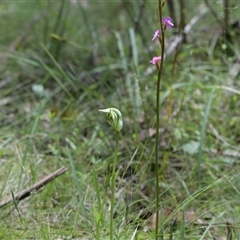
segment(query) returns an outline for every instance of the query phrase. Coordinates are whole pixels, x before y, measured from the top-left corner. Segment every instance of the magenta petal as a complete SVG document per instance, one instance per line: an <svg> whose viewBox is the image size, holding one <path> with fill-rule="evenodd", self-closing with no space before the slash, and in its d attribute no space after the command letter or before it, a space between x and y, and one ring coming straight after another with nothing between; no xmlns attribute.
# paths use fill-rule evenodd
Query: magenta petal
<svg viewBox="0 0 240 240"><path fill-rule="evenodd" d="M152 39L152 41L159 37L160 34L160 30L156 30Z"/></svg>
<svg viewBox="0 0 240 240"><path fill-rule="evenodd" d="M168 27L166 28L170 28L174 26L174 23L173 25L171 17L168 16L168 17L162 19L162 22Z"/></svg>
<svg viewBox="0 0 240 240"><path fill-rule="evenodd" d="M153 58L150 62L150 63L155 64L159 61L161 60L161 56L156 56L158 57L153 57Z"/></svg>

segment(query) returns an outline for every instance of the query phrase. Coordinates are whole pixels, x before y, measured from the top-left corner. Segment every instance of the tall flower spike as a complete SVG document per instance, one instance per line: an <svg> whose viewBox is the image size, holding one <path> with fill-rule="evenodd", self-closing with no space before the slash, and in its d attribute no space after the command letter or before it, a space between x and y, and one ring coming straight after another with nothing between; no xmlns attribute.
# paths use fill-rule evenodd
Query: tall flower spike
<svg viewBox="0 0 240 240"><path fill-rule="evenodd" d="M121 131L121 130L123 126L122 114L121 113L118 109L114 108L109 108L105 109L101 109L98 111L106 113L108 123L117 131Z"/></svg>

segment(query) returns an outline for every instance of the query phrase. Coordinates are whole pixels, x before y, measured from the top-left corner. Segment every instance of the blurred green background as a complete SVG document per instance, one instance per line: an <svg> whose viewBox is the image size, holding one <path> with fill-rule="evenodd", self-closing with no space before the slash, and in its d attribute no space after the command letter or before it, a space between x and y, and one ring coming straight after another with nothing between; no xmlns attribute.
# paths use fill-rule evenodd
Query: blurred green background
<svg viewBox="0 0 240 240"><path fill-rule="evenodd" d="M148 62L160 53L158 41L151 41L154 32L159 28L158 11L158 1L41 1L1 1L0 6L0 166L0 202L27 188L63 166L68 168L67 172L19 203L13 202L0 208L1 222L0 239L96 239L96 231L100 231L101 239L108 239L110 192L108 186L114 149L114 131L108 125L103 114L97 111L102 108L115 107L121 110L124 118L124 126L121 136L118 160L119 175L116 185L116 208L115 213L116 239L154 239L153 219L155 195L154 178L154 155L156 110L155 101L157 78L157 68ZM161 90L161 131L159 164L161 168L161 204L163 226L162 239L239 239L240 210L239 206L240 188L239 184L240 134L239 116L240 98L240 79L239 44L240 36L239 1L226 1L175 1L166 1L163 16L172 16L175 26L166 31L166 49ZM173 44L182 36L178 46ZM186 218L180 217L183 211ZM164 214L169 208L170 214Z"/></svg>

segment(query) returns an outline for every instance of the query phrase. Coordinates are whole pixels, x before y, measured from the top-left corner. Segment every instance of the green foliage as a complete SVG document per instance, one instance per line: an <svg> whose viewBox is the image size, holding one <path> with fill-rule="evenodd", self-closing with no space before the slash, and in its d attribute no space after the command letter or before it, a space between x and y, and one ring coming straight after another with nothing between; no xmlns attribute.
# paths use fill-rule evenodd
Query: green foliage
<svg viewBox="0 0 240 240"><path fill-rule="evenodd" d="M0 239L109 239L110 205L111 197L109 185L111 177L115 143L113 132L98 110L114 106L122 111L124 124L119 143L117 167L118 175L115 186L114 219L116 239L154 239L154 229L150 228L155 204L155 174L154 152L156 112L155 105L155 92L157 80L156 69L149 64L151 57L157 54L151 39L157 25L157 9L154 1L146 1L138 26L134 22L141 8L140 1L43 1L30 1L6 1L0 3L0 17L1 21L0 38L1 64L0 97L0 202L29 187L62 166L68 167L67 172L19 203L14 202L0 209L1 223ZM239 177L240 137L239 112L240 102L238 57L239 47L239 32L232 25L239 15L239 9L229 0L231 10L229 23L230 41L223 34L210 10L199 20L187 36L187 42L166 58L164 63L161 93L159 160L160 172L160 209L172 209L171 214L161 216L160 229L161 239L202 239L227 237L239 240ZM185 14L187 24L199 11L195 2L186 1ZM220 2L212 6L221 20L224 7ZM177 29L167 31L167 45L171 39ZM197 218L186 221L189 211L193 211ZM170 15L166 6L164 15Z"/></svg>

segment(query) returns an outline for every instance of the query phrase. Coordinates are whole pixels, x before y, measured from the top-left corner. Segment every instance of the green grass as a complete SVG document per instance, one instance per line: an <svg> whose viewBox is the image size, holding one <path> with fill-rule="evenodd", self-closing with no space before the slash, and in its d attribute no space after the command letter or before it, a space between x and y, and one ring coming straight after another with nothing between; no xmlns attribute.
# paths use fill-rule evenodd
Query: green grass
<svg viewBox="0 0 240 240"><path fill-rule="evenodd" d="M109 239L110 205L111 198L110 183L115 144L115 132L97 110L113 106L121 110L125 122L120 137L117 168L119 172L115 188L115 212L114 216L115 238L123 240L137 239L141 240L155 239L154 230L149 228L155 205L154 149L155 139L155 92L158 72L154 69L150 75L146 69L153 67L149 64L151 57L157 55L157 49L151 39L158 24L155 2L147 1L140 23L138 32L134 31L134 20L139 10L139 1L96 1L86 6L65 1L35 1L29 2L1 2L0 7L1 28L0 33L0 74L0 202L35 183L64 165L68 171L43 188L17 204L12 203L0 209L1 224L0 239ZM240 131L239 118L240 96L239 72L231 81L228 71L237 60L239 37L236 32L232 46L234 54L221 50L221 43L211 50L212 35L220 29L209 11L193 28L188 37L188 42L179 49L173 73L174 55L167 57L164 65L161 91L160 142L160 210L171 209L170 215L160 215L160 239L218 239L232 235L232 239L239 239L240 210L239 205L240 190L239 181ZM187 22L198 13L196 2L187 2L186 16ZM231 23L238 19L240 9L232 7ZM198 220L183 221L192 211ZM25 35L13 49L9 48L21 34ZM222 4L215 5L214 8L221 18ZM171 28L167 33L167 42L174 33ZM163 15L169 15L166 7ZM40 19L34 22L36 16Z"/></svg>

